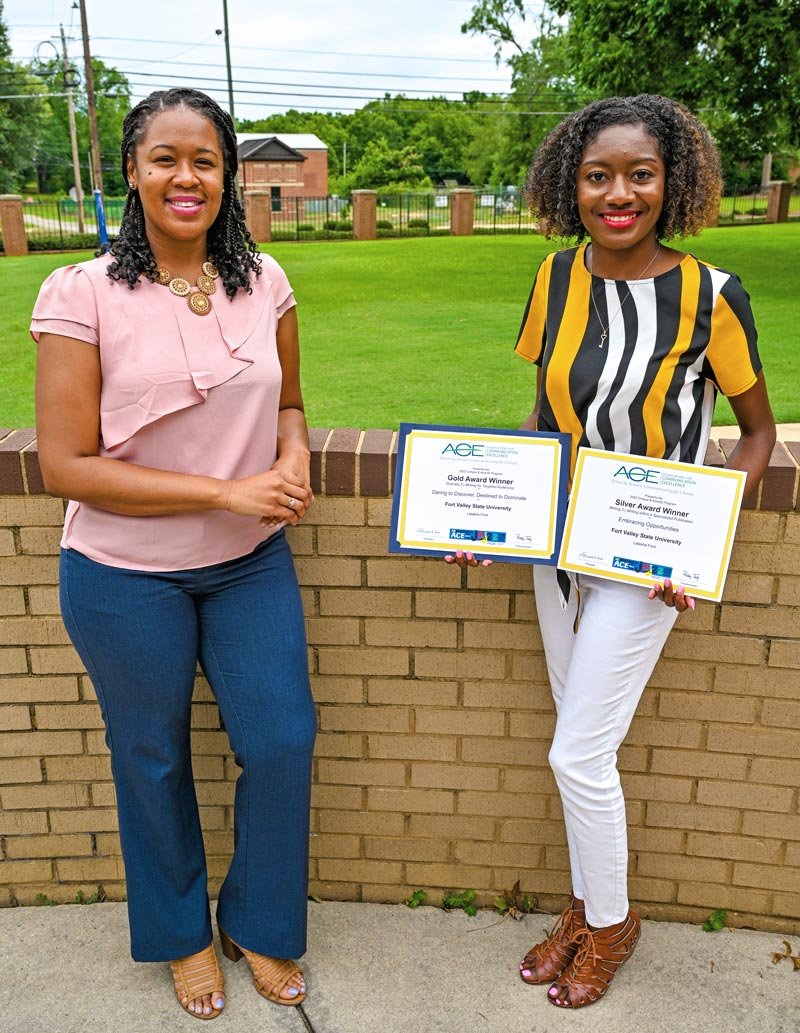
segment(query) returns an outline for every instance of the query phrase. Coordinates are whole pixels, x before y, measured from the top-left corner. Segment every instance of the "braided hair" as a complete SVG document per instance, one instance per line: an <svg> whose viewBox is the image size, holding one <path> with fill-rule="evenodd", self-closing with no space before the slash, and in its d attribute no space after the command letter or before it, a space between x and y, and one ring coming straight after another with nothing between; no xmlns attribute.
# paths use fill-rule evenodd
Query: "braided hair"
<svg viewBox="0 0 800 1033"><path fill-rule="evenodd" d="M243 209L237 195L235 180L238 167L237 143L233 120L213 99L200 91L188 88L173 88L152 93L129 112L124 120L121 151L123 177L128 181L127 159L133 159L136 147L143 137L151 120L157 113L181 106L195 111L209 120L216 128L223 154L223 191L220 211L207 233L208 256L218 270L226 293L231 300L240 289L252 293L251 276L261 274L259 251L246 226ZM155 281L157 265L146 235L144 213L138 190L129 187L119 233L109 248L114 258L107 270L108 277L116 281L125 280L130 289L134 289L142 273L151 282Z"/></svg>
<svg viewBox="0 0 800 1033"><path fill-rule="evenodd" d="M548 236L576 237L580 242L587 234L580 218L576 197L578 168L586 149L604 129L614 125L641 125L658 144L665 169L664 203L656 227L656 238L695 235L717 214L722 183L718 153L707 128L685 107L663 96L643 94L632 97L614 97L594 102L567 117L546 137L534 156L526 178L525 195L532 212L545 220Z"/></svg>

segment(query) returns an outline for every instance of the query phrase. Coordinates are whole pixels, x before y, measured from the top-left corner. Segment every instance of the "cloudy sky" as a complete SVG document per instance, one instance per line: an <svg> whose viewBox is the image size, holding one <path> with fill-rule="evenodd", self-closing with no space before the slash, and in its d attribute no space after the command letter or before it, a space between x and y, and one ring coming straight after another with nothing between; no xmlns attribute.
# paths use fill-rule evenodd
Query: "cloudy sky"
<svg viewBox="0 0 800 1033"><path fill-rule="evenodd" d="M301 109L350 111L387 92L422 97L437 94L459 100L464 90L504 91L509 87L506 66L495 64L493 48L488 39L461 34L460 25L471 13L472 0L341 0L292 0L291 5L267 0L227 0L237 118L257 118L293 107ZM205 90L226 104L227 86L223 37L214 31L223 27L223 0L199 0L181 5L164 0L134 0L130 3L86 0L93 54L124 72L132 83L135 100L168 85L191 85ZM40 43L42 57L53 56L53 48L44 42L58 35L60 22L71 39L69 57L82 68L79 10L72 0L4 0L4 17L16 59L29 60ZM520 26L520 33L527 41L526 26Z"/></svg>

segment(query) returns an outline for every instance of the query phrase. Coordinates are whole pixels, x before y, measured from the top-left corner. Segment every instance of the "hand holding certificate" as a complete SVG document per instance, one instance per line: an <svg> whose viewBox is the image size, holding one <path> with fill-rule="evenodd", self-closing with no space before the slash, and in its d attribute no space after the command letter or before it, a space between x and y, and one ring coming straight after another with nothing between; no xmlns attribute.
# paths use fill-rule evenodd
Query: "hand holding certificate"
<svg viewBox="0 0 800 1033"><path fill-rule="evenodd" d="M705 467L583 448L579 452L558 566L565 569L646 586L669 579L676 585L681 585L690 596L714 600L721 598L746 478L745 472Z"/></svg>
<svg viewBox="0 0 800 1033"><path fill-rule="evenodd" d="M565 492L568 468L568 437L560 434L423 425L401 424L389 551L426 555L450 553L462 548L485 558L528 563L553 563L557 555L566 508Z"/></svg>

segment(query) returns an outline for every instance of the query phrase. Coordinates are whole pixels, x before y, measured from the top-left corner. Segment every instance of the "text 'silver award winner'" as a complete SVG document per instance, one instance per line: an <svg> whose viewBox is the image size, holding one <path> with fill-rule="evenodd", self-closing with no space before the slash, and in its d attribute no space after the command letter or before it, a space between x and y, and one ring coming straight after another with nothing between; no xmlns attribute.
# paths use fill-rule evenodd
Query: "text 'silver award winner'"
<svg viewBox="0 0 800 1033"><path fill-rule="evenodd" d="M567 570L648 586L668 578L677 586L681 584L689 595L716 601L721 599L746 479L745 472L580 448L558 566Z"/></svg>

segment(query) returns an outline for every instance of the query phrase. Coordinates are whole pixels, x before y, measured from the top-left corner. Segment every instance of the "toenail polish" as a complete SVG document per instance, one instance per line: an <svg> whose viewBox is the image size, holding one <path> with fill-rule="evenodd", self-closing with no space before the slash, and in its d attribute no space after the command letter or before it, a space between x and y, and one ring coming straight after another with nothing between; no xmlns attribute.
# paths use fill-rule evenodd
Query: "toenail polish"
<svg viewBox="0 0 800 1033"><path fill-rule="evenodd" d="M296 987L292 987L288 988L288 994L290 997L294 997L298 995L299 991Z"/></svg>
<svg viewBox="0 0 800 1033"><path fill-rule="evenodd" d="M224 1007L224 999L218 999L215 1004L215 1008L220 1009Z"/></svg>
<svg viewBox="0 0 800 1033"><path fill-rule="evenodd" d="M521 974L526 977L530 977L531 973L529 969L521 969Z"/></svg>

